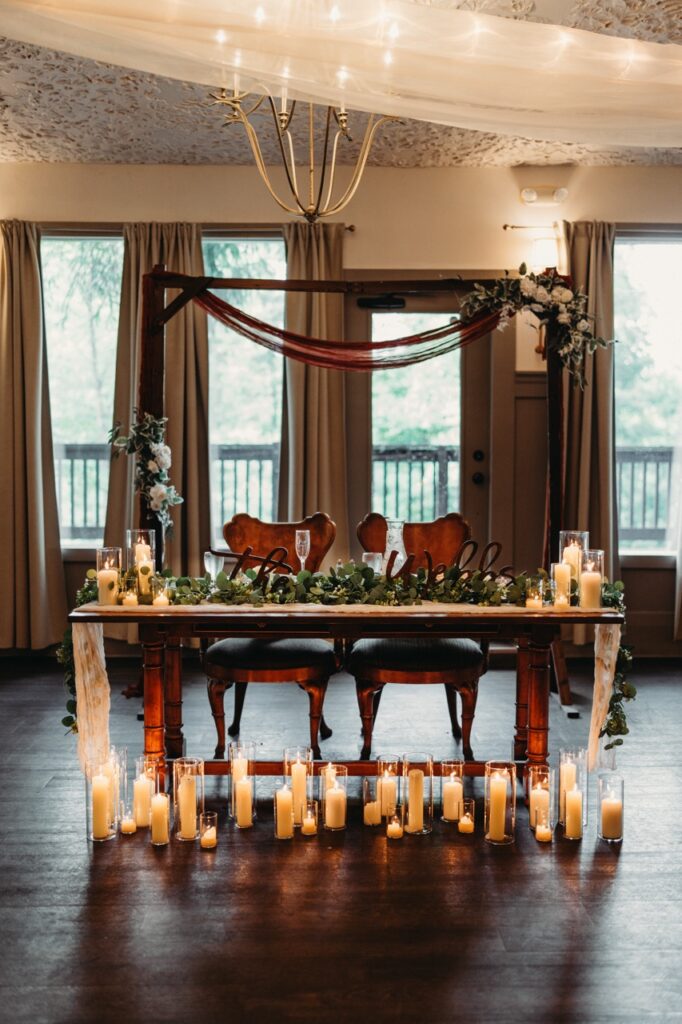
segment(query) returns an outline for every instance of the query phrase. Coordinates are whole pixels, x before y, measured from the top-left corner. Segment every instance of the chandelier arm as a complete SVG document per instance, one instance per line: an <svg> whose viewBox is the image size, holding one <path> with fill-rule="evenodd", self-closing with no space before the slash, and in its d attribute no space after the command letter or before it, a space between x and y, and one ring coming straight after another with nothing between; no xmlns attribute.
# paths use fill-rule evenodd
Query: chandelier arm
<svg viewBox="0 0 682 1024"><path fill-rule="evenodd" d="M399 120L391 116L383 116L372 126L373 115L370 115L360 153L350 182L346 190L333 206L325 209L324 216L330 216L344 208L353 197L359 185L369 154L375 136L380 127L386 122Z"/></svg>
<svg viewBox="0 0 682 1024"><path fill-rule="evenodd" d="M317 199L313 211L315 218L320 216L321 205L327 168L327 158L328 154L332 107L328 106L327 111L326 124L323 149L322 154L322 161ZM334 146L333 152L335 160L336 152L336 146ZM333 178L333 163L331 170Z"/></svg>
<svg viewBox="0 0 682 1024"><path fill-rule="evenodd" d="M337 156L337 151L339 139L343 133L340 129L335 135L333 147L329 181L325 202L321 208L322 212L320 216L324 216L330 205L335 179Z"/></svg>
<svg viewBox="0 0 682 1024"><path fill-rule="evenodd" d="M276 109L272 98L270 95L269 100L282 160L289 187L295 201L298 207L298 211L294 210L288 211L305 215L306 211L300 200L296 186L292 178L286 155L283 139L283 134L279 122ZM279 205L286 209L289 209L280 201Z"/></svg>
<svg viewBox="0 0 682 1024"><path fill-rule="evenodd" d="M297 180L297 175L294 150L293 145L293 139L290 132L287 127L286 134L289 151L289 155L291 170L291 176L293 181L294 193L302 210L302 204L300 203Z"/></svg>
<svg viewBox="0 0 682 1024"><path fill-rule="evenodd" d="M278 206L288 213L296 215L304 212L300 204L298 209L290 206L280 199L276 193L271 183L255 131L248 121L243 122L256 164L257 169L268 191ZM293 193L297 203L299 198Z"/></svg>

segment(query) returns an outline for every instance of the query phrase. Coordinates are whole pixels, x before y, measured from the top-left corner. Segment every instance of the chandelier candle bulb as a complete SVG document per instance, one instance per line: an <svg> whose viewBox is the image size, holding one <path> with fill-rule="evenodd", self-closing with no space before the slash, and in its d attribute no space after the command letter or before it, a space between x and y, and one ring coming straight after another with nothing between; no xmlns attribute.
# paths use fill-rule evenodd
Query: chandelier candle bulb
<svg viewBox="0 0 682 1024"><path fill-rule="evenodd" d="M170 823L169 804L169 796L165 793L155 793L151 800L151 841L153 845L158 846L167 845L169 842Z"/></svg>
<svg viewBox="0 0 682 1024"><path fill-rule="evenodd" d="M276 792L274 805L275 827L275 837L280 840L287 840L293 838L294 832L293 809L293 797L292 792L285 780L283 785Z"/></svg>

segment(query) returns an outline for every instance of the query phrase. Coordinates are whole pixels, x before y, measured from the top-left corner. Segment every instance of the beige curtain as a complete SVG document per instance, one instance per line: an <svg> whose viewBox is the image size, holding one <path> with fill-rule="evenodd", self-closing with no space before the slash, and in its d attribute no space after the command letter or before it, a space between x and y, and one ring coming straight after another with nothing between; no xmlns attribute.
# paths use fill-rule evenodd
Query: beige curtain
<svg viewBox="0 0 682 1024"><path fill-rule="evenodd" d="M172 538L166 542L166 563L177 573L203 574L203 553L210 545L209 445L208 434L208 345L206 315L191 302L167 324L166 334L165 414L168 418L167 441L172 450L171 479L185 502L173 509L174 530ZM114 421L122 422L125 432L132 421L138 397L142 297L141 276L162 262L170 270L193 275L204 275L200 228L197 224L160 224L131 224L124 227L124 263L119 324L114 405ZM121 457L112 460L104 542L116 545L125 544L125 530L138 522L138 515L133 486L133 459ZM167 302L178 293L168 292Z"/></svg>
<svg viewBox="0 0 682 1024"><path fill-rule="evenodd" d="M60 641L66 626L67 602L60 540L54 469L46 351L43 318L38 233L35 225L16 221L0 222L0 515L2 538L0 545L0 575L4 591L0 621L0 648L41 648Z"/></svg>
<svg viewBox="0 0 682 1024"><path fill-rule="evenodd" d="M348 557L347 473L345 438L345 374L286 360L285 369L279 499L279 517L284 520L295 520L318 511L327 512L337 524L336 542L327 559L327 565ZM344 226L340 224L321 224L293 223L283 227L287 251L287 275L289 279L333 280L342 278ZM338 294L288 292L286 302L286 325L288 329L309 337L339 339L343 337L343 297Z"/></svg>
<svg viewBox="0 0 682 1024"><path fill-rule="evenodd" d="M612 580L619 578L618 540L615 456L614 348L598 349L586 362L586 385L583 391L567 381L565 396L565 472L563 521L567 527L589 531L591 547L605 549L605 573ZM613 259L615 225L598 222L562 222L568 269L575 286L588 294L588 313L595 318L595 334L609 340L614 337ZM579 627L575 632L575 643L588 641L587 632Z"/></svg>

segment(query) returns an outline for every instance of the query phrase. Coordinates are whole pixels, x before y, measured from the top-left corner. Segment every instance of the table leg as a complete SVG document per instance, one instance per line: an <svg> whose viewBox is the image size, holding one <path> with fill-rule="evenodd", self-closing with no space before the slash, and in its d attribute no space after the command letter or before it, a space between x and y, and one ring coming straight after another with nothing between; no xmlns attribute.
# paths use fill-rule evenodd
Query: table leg
<svg viewBox="0 0 682 1024"><path fill-rule="evenodd" d="M144 754L160 762L160 767L165 768L164 738L164 640L155 638L151 640L142 639L143 657L144 700L144 733L145 739Z"/></svg>
<svg viewBox="0 0 682 1024"><path fill-rule="evenodd" d="M166 642L165 654L164 675L165 698L164 702L165 718L165 747L167 756L174 758L184 756L184 739L182 729L182 651L180 639L176 637L169 637Z"/></svg>
<svg viewBox="0 0 682 1024"><path fill-rule="evenodd" d="M528 737L528 704L529 682L529 643L527 639L520 639L517 646L516 689L516 713L514 743L514 760L525 760L527 755Z"/></svg>
<svg viewBox="0 0 682 1024"><path fill-rule="evenodd" d="M528 651L528 732L527 765L540 765L548 763L549 705L550 685L550 674L549 670L551 643L530 643Z"/></svg>

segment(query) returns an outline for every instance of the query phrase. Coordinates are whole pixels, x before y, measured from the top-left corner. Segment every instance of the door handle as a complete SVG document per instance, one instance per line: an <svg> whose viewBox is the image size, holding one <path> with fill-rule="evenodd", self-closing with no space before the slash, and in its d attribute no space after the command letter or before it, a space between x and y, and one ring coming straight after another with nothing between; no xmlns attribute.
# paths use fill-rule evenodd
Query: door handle
<svg viewBox="0 0 682 1024"><path fill-rule="evenodd" d="M485 475L481 472L476 472L472 475L471 479L474 484L480 486L485 482Z"/></svg>

